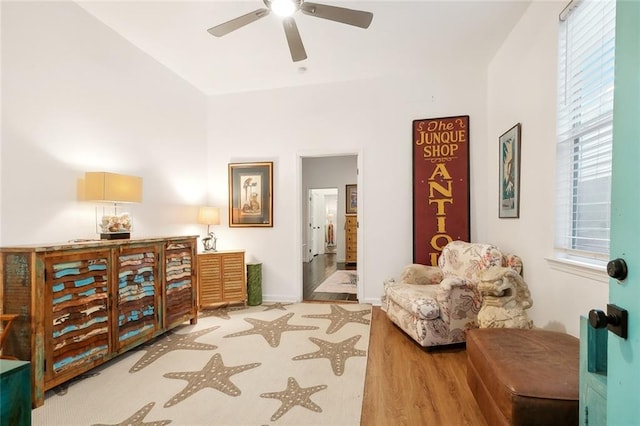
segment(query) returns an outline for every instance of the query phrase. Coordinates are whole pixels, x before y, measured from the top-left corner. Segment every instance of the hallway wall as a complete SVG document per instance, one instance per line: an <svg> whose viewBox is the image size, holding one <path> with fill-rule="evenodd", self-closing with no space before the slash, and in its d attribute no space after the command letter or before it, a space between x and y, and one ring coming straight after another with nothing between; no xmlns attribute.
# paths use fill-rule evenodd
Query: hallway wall
<svg viewBox="0 0 640 426"><path fill-rule="evenodd" d="M352 184L357 182L357 156L324 156L320 157L306 157L302 159L302 189L301 200L305 200L310 188L338 188L337 207L337 215L334 225L337 248L336 256L338 262L344 262L345 256L345 236L344 231L346 206L345 205L346 198L345 189L345 184ZM302 230L303 246L307 246L307 227L306 218L308 217L307 202L302 202Z"/></svg>

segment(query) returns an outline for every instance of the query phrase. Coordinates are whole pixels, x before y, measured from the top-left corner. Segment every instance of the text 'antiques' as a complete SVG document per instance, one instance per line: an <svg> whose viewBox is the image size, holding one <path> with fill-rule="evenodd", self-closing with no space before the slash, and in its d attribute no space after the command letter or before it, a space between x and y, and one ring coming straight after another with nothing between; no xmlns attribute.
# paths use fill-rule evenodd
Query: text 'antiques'
<svg viewBox="0 0 640 426"><path fill-rule="evenodd" d="M436 265L438 257L445 245L454 240L469 241L469 117L465 116L418 120L413 121L413 177L414 263Z"/></svg>

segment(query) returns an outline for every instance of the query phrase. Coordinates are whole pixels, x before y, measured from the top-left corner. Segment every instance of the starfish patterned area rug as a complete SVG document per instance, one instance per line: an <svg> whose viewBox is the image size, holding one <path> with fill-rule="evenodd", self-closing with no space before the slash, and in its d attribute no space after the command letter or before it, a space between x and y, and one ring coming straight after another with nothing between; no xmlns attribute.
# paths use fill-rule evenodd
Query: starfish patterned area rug
<svg viewBox="0 0 640 426"><path fill-rule="evenodd" d="M46 392L44 405L32 411L32 424L37 425L331 425L359 425L361 414L370 330L371 306L364 304L267 303L251 307L231 307L201 311L196 325L185 324L82 375Z"/></svg>
<svg viewBox="0 0 640 426"><path fill-rule="evenodd" d="M344 293L357 294L357 272L354 270L336 270L319 285L314 290L314 292L337 293Z"/></svg>

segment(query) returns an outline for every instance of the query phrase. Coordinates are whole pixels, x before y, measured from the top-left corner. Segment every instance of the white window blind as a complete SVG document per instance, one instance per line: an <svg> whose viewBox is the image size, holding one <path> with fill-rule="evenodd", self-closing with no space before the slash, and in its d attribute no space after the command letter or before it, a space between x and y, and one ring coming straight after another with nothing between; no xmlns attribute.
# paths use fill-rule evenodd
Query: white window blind
<svg viewBox="0 0 640 426"><path fill-rule="evenodd" d="M559 38L558 112L557 123L556 249L570 256L607 260L609 250L613 104L615 29L615 0L585 0L571 4L561 15Z"/></svg>

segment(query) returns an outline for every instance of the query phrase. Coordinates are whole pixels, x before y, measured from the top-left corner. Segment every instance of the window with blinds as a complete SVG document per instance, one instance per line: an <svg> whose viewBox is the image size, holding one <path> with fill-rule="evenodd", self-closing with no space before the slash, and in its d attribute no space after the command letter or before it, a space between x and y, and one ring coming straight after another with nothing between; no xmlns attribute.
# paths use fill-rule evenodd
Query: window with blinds
<svg viewBox="0 0 640 426"><path fill-rule="evenodd" d="M615 0L584 0L571 2L560 16L557 128L557 176L556 249L570 257L607 260L609 251L612 142L615 36Z"/></svg>

